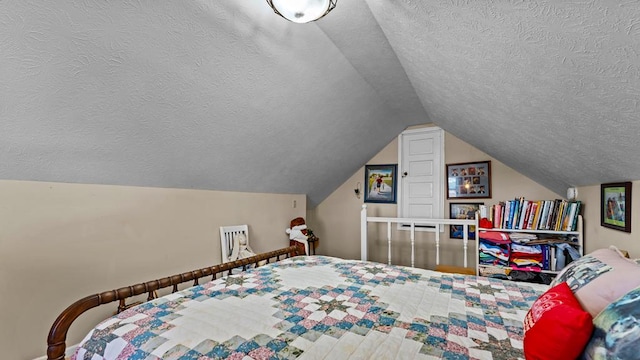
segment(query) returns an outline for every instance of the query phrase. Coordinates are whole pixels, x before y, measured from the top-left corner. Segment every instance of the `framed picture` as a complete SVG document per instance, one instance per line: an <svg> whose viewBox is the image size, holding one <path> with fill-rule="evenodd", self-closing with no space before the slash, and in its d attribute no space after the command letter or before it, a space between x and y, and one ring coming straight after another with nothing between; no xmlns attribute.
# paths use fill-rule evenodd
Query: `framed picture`
<svg viewBox="0 0 640 360"><path fill-rule="evenodd" d="M449 203L450 211L450 219L475 219L475 214L484 203ZM449 236L453 239L463 239L464 226L460 225L450 225L450 232ZM469 226L468 240L475 240L475 226L471 225L473 226Z"/></svg>
<svg viewBox="0 0 640 360"><path fill-rule="evenodd" d="M375 203L396 203L397 183L397 164L391 164L389 165L365 165L365 178L364 182L365 186L364 198L364 202Z"/></svg>
<svg viewBox="0 0 640 360"><path fill-rule="evenodd" d="M480 162L466 163L447 164L447 198L450 199L487 198L491 198L491 161L484 161Z"/></svg>
<svg viewBox="0 0 640 360"><path fill-rule="evenodd" d="M622 182L620 183L615 183L601 184L601 226L630 233L631 231L631 194L632 182Z"/></svg>

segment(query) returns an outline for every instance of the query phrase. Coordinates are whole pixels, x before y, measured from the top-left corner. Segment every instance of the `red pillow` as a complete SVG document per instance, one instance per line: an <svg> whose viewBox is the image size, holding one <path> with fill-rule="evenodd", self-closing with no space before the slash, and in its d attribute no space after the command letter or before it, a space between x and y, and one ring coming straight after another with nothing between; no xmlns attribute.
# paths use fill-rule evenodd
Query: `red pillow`
<svg viewBox="0 0 640 360"><path fill-rule="evenodd" d="M584 311L565 281L551 288L536 300L527 314L524 321L524 352L527 360L551 360L556 359L560 360L575 359L579 356L590 338L593 328L592 317L590 313Z"/></svg>

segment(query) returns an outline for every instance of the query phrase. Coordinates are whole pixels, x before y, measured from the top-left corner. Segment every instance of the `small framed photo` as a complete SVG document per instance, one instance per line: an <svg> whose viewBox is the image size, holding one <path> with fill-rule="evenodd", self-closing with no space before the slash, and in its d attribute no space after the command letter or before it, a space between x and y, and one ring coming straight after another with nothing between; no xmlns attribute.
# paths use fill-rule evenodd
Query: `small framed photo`
<svg viewBox="0 0 640 360"><path fill-rule="evenodd" d="M475 215L477 211L479 211L481 205L484 205L484 203L449 203L450 211L450 219L475 219ZM463 239L463 235L464 227L461 225L450 225L450 232L449 236L453 239ZM476 231L475 226L469 226L468 240L475 240L475 233Z"/></svg>
<svg viewBox="0 0 640 360"><path fill-rule="evenodd" d="M373 203L396 203L397 183L397 164L391 164L387 165L365 165L365 177L364 181L365 187L364 198L364 202Z"/></svg>
<svg viewBox="0 0 640 360"><path fill-rule="evenodd" d="M447 199L491 198L491 161L483 161L481 162L465 163L447 164Z"/></svg>
<svg viewBox="0 0 640 360"><path fill-rule="evenodd" d="M601 184L601 226L629 233L631 232L631 196L632 182L622 182L620 183L615 183Z"/></svg>

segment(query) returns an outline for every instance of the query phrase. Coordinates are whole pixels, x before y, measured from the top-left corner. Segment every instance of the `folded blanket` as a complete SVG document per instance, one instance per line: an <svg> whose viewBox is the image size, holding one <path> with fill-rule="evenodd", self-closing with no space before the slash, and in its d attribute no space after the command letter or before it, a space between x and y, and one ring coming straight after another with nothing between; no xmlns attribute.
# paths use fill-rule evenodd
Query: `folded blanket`
<svg viewBox="0 0 640 360"><path fill-rule="evenodd" d="M538 245L525 245L515 244L515 243L511 245L512 252L515 252L529 254L542 254L542 250L540 246Z"/></svg>
<svg viewBox="0 0 640 360"><path fill-rule="evenodd" d="M508 261L510 256L510 248L508 244L499 245L482 241L480 241L479 248L480 252L483 253L489 254L501 260Z"/></svg>
<svg viewBox="0 0 640 360"><path fill-rule="evenodd" d="M509 234L503 232L491 231L480 231L479 234L480 239L493 243L498 244L510 244L511 240Z"/></svg>
<svg viewBox="0 0 640 360"><path fill-rule="evenodd" d="M497 258L495 256L481 252L479 255L479 263L482 265L494 265L509 266L508 261Z"/></svg>

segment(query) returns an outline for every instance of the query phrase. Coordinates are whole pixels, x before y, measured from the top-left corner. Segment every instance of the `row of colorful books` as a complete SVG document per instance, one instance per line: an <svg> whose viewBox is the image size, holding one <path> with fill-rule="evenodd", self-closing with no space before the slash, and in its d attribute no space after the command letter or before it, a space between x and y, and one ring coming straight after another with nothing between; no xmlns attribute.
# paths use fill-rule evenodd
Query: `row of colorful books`
<svg viewBox="0 0 640 360"><path fill-rule="evenodd" d="M504 201L490 207L489 218L495 228L528 230L576 231L578 219L581 209L581 201L570 201L562 199L548 200L527 200L524 198Z"/></svg>

